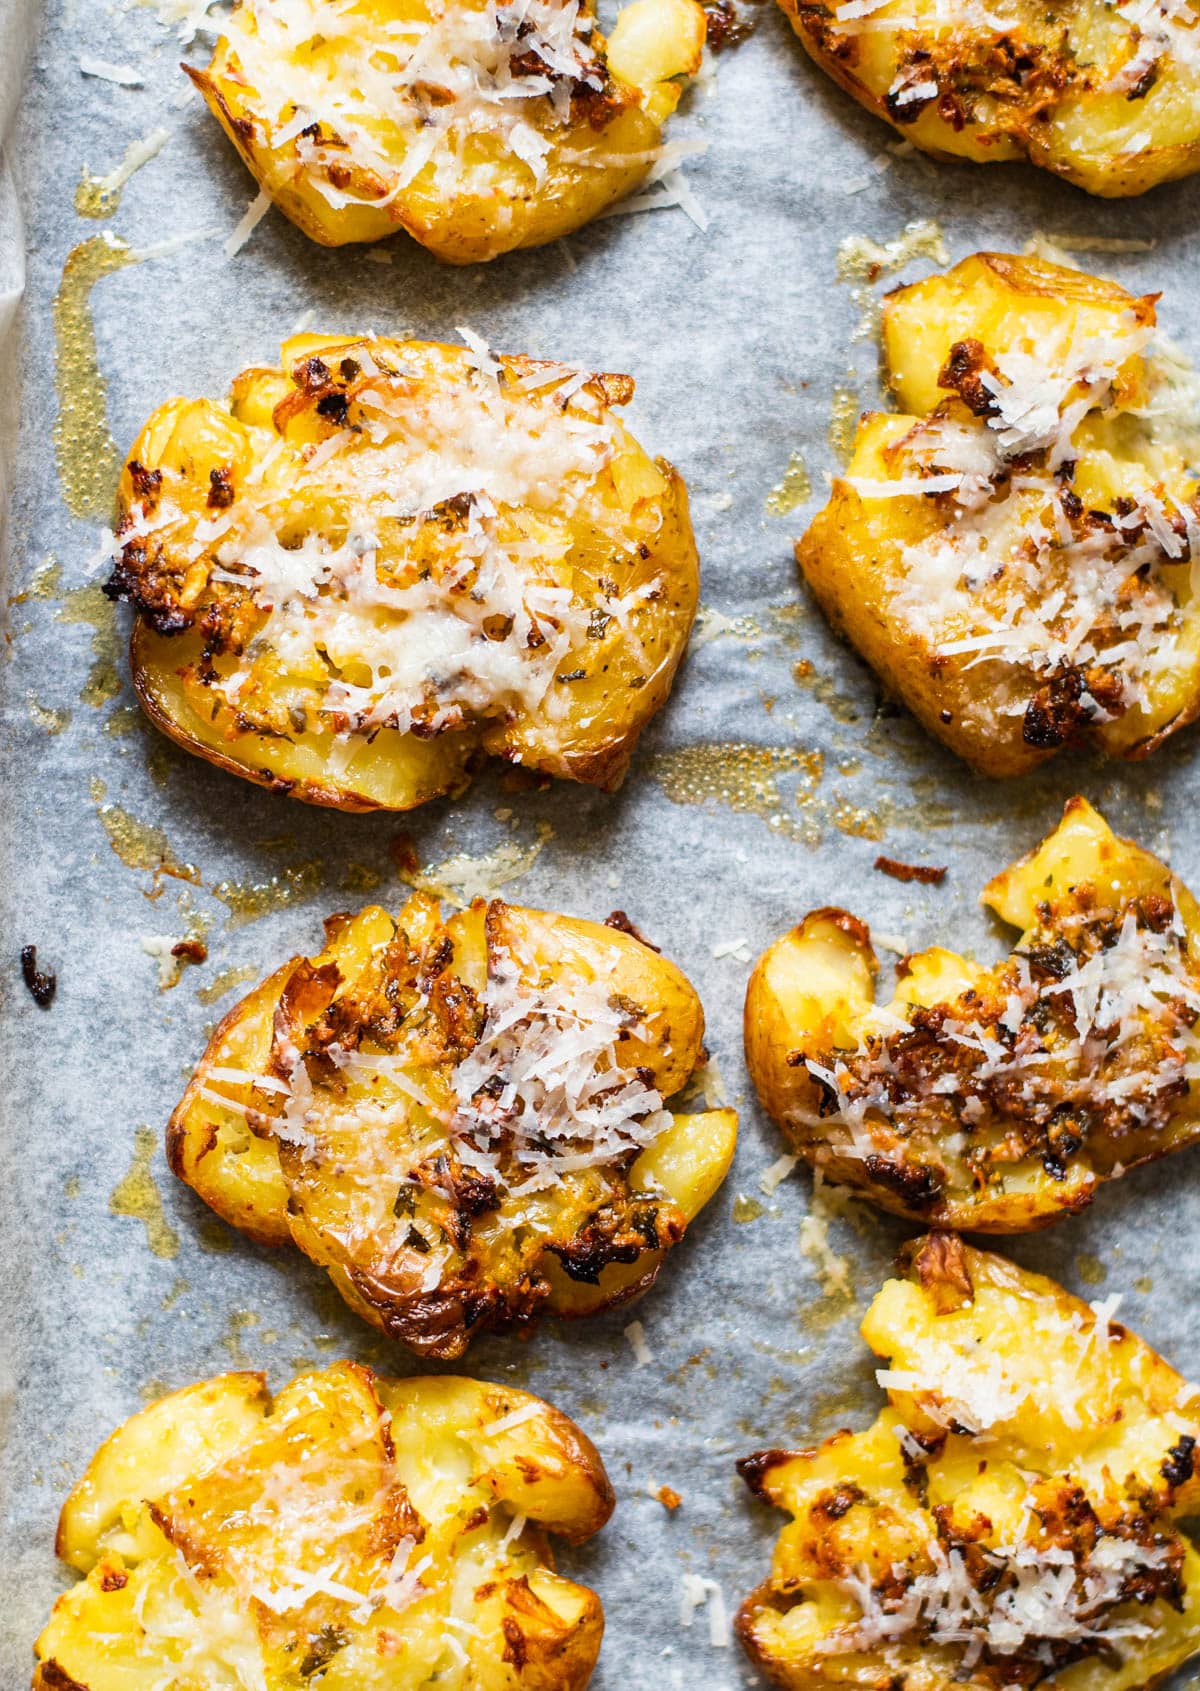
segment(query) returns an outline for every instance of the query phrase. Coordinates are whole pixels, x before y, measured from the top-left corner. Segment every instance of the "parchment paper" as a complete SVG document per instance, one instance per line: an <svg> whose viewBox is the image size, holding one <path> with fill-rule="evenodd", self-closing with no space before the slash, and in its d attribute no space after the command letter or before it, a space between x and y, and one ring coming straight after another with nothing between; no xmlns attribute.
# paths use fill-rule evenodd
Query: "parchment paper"
<svg viewBox="0 0 1200 1691"><path fill-rule="evenodd" d="M620 906L686 969L706 1001L712 1049L743 1122L735 1172L638 1311L654 1361L639 1368L623 1335L630 1313L475 1345L463 1369L529 1386L577 1417L600 1445L622 1499L610 1528L562 1564L601 1593L609 1625L596 1687L729 1691L755 1682L736 1645L711 1645L706 1612L680 1626L681 1575L716 1580L730 1609L763 1576L780 1517L748 1499L732 1468L736 1454L867 1424L880 1400L856 1323L905 1229L866 1210L831 1223L832 1266L800 1250L811 1182L798 1172L767 1198L758 1177L784 1148L750 1099L741 1057L740 1009L749 958L812 906L841 901L908 946L944 940L995 957L1003 941L975 905L983 879L1046 832L1076 789L1200 885L1195 729L1139 769L1063 759L1038 779L1001 787L974 779L892 708L798 589L790 544L824 492L835 389L873 396L875 349L854 336L864 305L837 276L839 243L854 233L889 242L916 218L939 223L951 259L980 247L1020 248L1034 231L1152 240L1153 251L1091 260L1137 291L1161 289L1164 325L1200 353L1194 260L1200 181L1107 205L1023 167L938 167L884 150L892 137L812 68L772 6L761 5L756 35L717 62L715 92L695 95L674 132L710 142L688 179L712 220L702 234L677 210L606 219L563 244L466 271L444 269L400 236L378 264L364 250L320 251L272 212L232 262L221 251L255 189L199 102L181 105L180 42L151 9L96 0L51 0L44 21L19 0L0 7L0 116L15 79L22 25L38 29L8 154L28 235L28 283L2 391L21 421L5 591L32 594L10 608L2 678L7 765L1 836L5 852L3 1331L16 1397L4 1453L0 1686L26 1685L30 1646L65 1578L52 1553L57 1507L97 1443L148 1396L238 1364L264 1367L277 1388L304 1362L348 1355L403 1374L415 1363L357 1323L298 1254L259 1251L226 1230L164 1170L160 1132L212 1024L237 994L203 1003L198 989L316 947L328 911L403 897L388 846L407 827L422 862L544 843L510 896L597 918ZM215 394L308 312L317 328L449 337L464 322L501 347L635 374L634 429L680 466L692 490L707 604L734 623L696 647L618 797L569 786L515 796L492 774L463 799L400 818L327 815L258 791L172 749L138 718L104 616L85 595L97 524L70 515L56 474L53 303L69 252L107 228L139 250L206 229L217 233L100 279L91 295L112 435L123 452L149 411L169 394ZM1090 1213L1010 1252L1091 1297L1121 1292L1123 1317L1186 1371L1196 1371L1200 1160L1185 1154L1106 1189ZM110 172L131 142L162 125L171 135L106 224L78 218L72 203L81 171ZM145 936L182 937L197 918L208 922L209 961L161 993ZM288 889L292 901L241 925L213 889L232 882ZM877 852L951 868L942 888L903 887L871 870ZM39 1011L21 985L16 951L29 942L59 978L54 1007ZM778 517L765 506L798 449L815 489L807 505ZM1 185L0 299L17 294L14 214ZM718 769L700 746L732 742L782 753ZM128 866L110 845L110 830L128 859L195 865L199 885ZM747 808L676 803L687 783L721 787ZM80 73L80 55L138 71L136 89ZM136 1169L139 1128L154 1130L150 1185ZM673 1516L648 1494L652 1483L683 1495ZM826 1295L843 1270L854 1295Z"/></svg>

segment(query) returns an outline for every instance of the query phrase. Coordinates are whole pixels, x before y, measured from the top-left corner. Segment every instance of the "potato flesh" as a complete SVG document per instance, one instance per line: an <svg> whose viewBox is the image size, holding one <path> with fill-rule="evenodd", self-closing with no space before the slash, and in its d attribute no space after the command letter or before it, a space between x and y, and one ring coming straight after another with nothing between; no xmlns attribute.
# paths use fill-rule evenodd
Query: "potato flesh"
<svg viewBox="0 0 1200 1691"><path fill-rule="evenodd" d="M416 342L357 342L310 334L285 343L281 370L247 369L234 383L228 410L208 401L168 401L148 422L134 446L120 484L120 550L112 584L139 608L131 652L136 687L151 718L182 745L234 772L312 802L350 809L406 809L464 785L468 764L483 752L611 789L620 783L641 729L666 700L696 611L699 572L683 482L668 464L652 461L612 413L633 391L627 377L578 378L568 367L507 358L490 374L473 351Z"/></svg>
<svg viewBox="0 0 1200 1691"><path fill-rule="evenodd" d="M990 970L940 947L905 958L891 1003L875 1007L876 964L866 927L843 912L816 912L764 954L751 978L746 1007L747 1057L761 1099L802 1157L889 1210L940 1225L997 1233L1024 1231L1086 1207L1100 1184L1137 1164L1186 1148L1200 1136L1200 1111L1190 1076L1200 1045L1200 912L1187 888L1150 854L1115 835L1086 801L1075 799L1055 832L1035 851L988 884L983 902L1021 932L1010 961Z"/></svg>
<svg viewBox="0 0 1200 1691"><path fill-rule="evenodd" d="M852 463L796 550L802 570L825 610L926 728L985 774L1021 774L1086 735L1117 755L1141 757L1193 718L1200 706L1200 628L1187 561L1200 536L1190 465L1199 450L1193 434L1139 413L1168 404L1171 378L1144 355L1154 307L1111 284L1037 260L981 253L939 276L894 293L885 305L884 351L901 414L869 413L860 421ZM1046 403L1060 422L1011 434L1006 413ZM992 389L951 372L955 360L978 363ZM1059 432L1063 443L1016 448Z"/></svg>
<svg viewBox="0 0 1200 1691"><path fill-rule="evenodd" d="M525 1651L535 1667L525 1682L548 1691L573 1691L587 1682L599 1647L602 1619L597 1598L547 1568L539 1527L581 1540L600 1528L611 1511L612 1495L599 1457L581 1432L559 1412L527 1394L466 1379L378 1380L368 1369L345 1363L298 1377L271 1403L258 1376L229 1375L178 1392L131 1418L103 1447L64 1508L59 1550L86 1578L61 1598L37 1646L38 1685L59 1686L58 1672L89 1691L153 1691L170 1672L209 1691L288 1691L323 1668L322 1686L373 1691L417 1691L435 1673L440 1686L512 1691L514 1655ZM161 1455L165 1430L193 1459L164 1470ZM258 1413L246 1424L243 1407L252 1393ZM517 1515L532 1523L504 1541ZM227 1436L213 1443L213 1419L222 1419ZM116 1527L96 1533L94 1511Z"/></svg>
<svg viewBox="0 0 1200 1691"><path fill-rule="evenodd" d="M667 1250L717 1189L729 1166L736 1138L735 1112L665 1113L650 1142L580 1167L551 1161L548 1187L523 1193L531 1170L503 1152L494 1177L483 1174L450 1119L463 1107L454 1074L488 1028L481 1002L489 985L516 965L521 1003L575 1003L583 1020L614 1003L630 1024L613 1045L596 1045L597 1071L639 1075L661 1100L681 1091L701 1058L704 1019L695 993L678 969L630 935L589 922L483 901L443 922L435 899L417 894L395 920L374 907L333 924L324 953L285 965L236 1007L217 1031L171 1123L167 1142L172 1166L222 1217L267 1243L293 1242L326 1268L342 1295L363 1317L426 1355L459 1356L473 1332L502 1321L530 1321L542 1306L561 1315L585 1314L637 1294L652 1282ZM313 1060L283 1076L278 1061L280 1017L294 1052L338 1051L340 1067ZM298 1087L309 1088L299 1140L287 1114Z"/></svg>
<svg viewBox="0 0 1200 1691"><path fill-rule="evenodd" d="M755 1491L793 1517L778 1539L770 1578L741 1608L738 1632L757 1661L781 1687L848 1686L934 1691L952 1683L988 1691L1045 1680L1079 1691L1131 1691L1151 1685L1200 1649L1200 1558L1173 1525L1194 1509L1197 1492L1191 1449L1198 1425L1198 1393L1144 1343L1045 1279L943 1234L906 1246L904 1275L885 1284L863 1320L863 1337L884 1363L889 1405L867 1432L840 1432L813 1450L769 1450L738 1465ZM961 1610L933 1571L958 1555L978 1596ZM1042 1592L1043 1610L1007 1596L1022 1579ZM1050 1592L1069 1565L1074 1596L1065 1603ZM1097 1571L1115 1551L1120 1572L1110 1578ZM1147 1574L1145 1604L1132 1600L1136 1579ZM1081 1576L1091 1580L1094 1606L1084 1597ZM1122 1536L1130 1548L1129 1563L1120 1563ZM1023 1624L1005 1628L1006 1609ZM1057 1614L1059 1633L1041 1616Z"/></svg>
<svg viewBox="0 0 1200 1691"><path fill-rule="evenodd" d="M1099 196L1131 196L1200 168L1200 65L1197 26L1185 7L1153 6L1139 29L1133 10L1082 0L1048 10L1028 0L1004 8L1002 27L983 8L938 6L934 0L889 0L859 16L839 17L844 8L819 9L779 0L810 55L865 107L892 124L906 140L934 156L987 163L1024 157ZM1176 24L1164 20L1172 11L1182 14Z"/></svg>
<svg viewBox="0 0 1200 1691"><path fill-rule="evenodd" d="M552 0L530 10L518 50L505 49L495 6L476 0L357 0L333 13L318 0L293 0L269 13L244 3L235 9L206 72L191 72L214 114L263 188L305 233L325 245L376 241L404 229L443 261L464 264L552 241L583 225L644 180L657 153L662 127L699 65L705 30L704 12L694 0L637 0L620 15L608 46L583 6L573 29L567 8ZM510 75L531 91L513 99ZM415 49L420 68L406 71ZM310 122L297 132L301 112Z"/></svg>

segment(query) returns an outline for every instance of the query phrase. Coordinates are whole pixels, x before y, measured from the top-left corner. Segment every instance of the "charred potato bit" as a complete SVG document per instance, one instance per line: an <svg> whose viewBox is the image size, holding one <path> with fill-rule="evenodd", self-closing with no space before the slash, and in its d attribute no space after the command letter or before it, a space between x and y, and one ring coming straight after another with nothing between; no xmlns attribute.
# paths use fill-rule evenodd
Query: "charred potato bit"
<svg viewBox="0 0 1200 1691"><path fill-rule="evenodd" d="M440 259L461 265L556 240L591 220L673 160L660 144L662 127L700 65L707 20L697 0L635 0L620 13L607 43L583 0L348 0L239 0L207 70L188 72L265 193L303 232L324 245L377 241L404 229Z"/></svg>
<svg viewBox="0 0 1200 1691"><path fill-rule="evenodd" d="M228 405L173 399L154 413L135 445L121 480L117 554L108 592L136 605L132 660L136 690L150 717L179 744L226 769L311 802L346 809L406 809L463 786L468 764L483 753L611 790L620 784L641 731L666 699L696 611L699 568L682 480L665 460L652 461L611 413L633 395L633 381L522 358L493 359L473 335L468 346L307 336L284 343L281 370L248 369L235 381Z"/></svg>
<svg viewBox="0 0 1200 1691"><path fill-rule="evenodd" d="M1170 349L1153 344L1154 299L1135 299L1118 286L1040 260L985 253L887 297L884 319L884 355L900 413L867 412L859 423L853 460L796 550L802 571L827 613L928 730L986 775L1023 773L1083 737L1113 754L1143 757L1200 711L1200 624L1193 573L1200 551L1195 479L1197 431L1194 415L1174 407Z"/></svg>
<svg viewBox="0 0 1200 1691"><path fill-rule="evenodd" d="M1051 7L1024 0L989 6L974 0L779 0L797 34L814 60L867 109L891 123L907 141L936 157L988 163L1025 158L1095 194L1112 197L1135 195L1200 168L1200 18L1191 0L1068 0Z"/></svg>
<svg viewBox="0 0 1200 1691"><path fill-rule="evenodd" d="M443 921L435 898L416 894L395 919L377 907L329 921L324 953L285 964L231 1012L216 1032L168 1130L168 1154L173 1170L230 1223L266 1244L294 1243L327 1271L343 1298L366 1320L423 1355L457 1358L476 1332L499 1325L528 1325L540 1311L579 1316L634 1298L653 1282L666 1252L720 1185L733 1155L737 1117L729 1109L673 1116L665 1106L702 1060L703 1013L693 989L675 966L630 935L597 924L484 901Z"/></svg>
<svg viewBox="0 0 1200 1691"><path fill-rule="evenodd" d="M219 1691L418 1691L434 1683L451 1691L583 1691L596 1660L604 1621L596 1595L554 1574L544 1531L581 1542L602 1527L612 1510L613 1494L596 1449L565 1415L525 1393L461 1378L386 1379L349 1362L299 1375L272 1401L260 1374L230 1374L175 1392L132 1417L103 1444L61 1511L58 1553L85 1578L59 1599L38 1644L34 1691Z"/></svg>
<svg viewBox="0 0 1200 1691"><path fill-rule="evenodd" d="M745 1038L749 1067L763 1103L804 1159L889 1210L928 1223L995 1233L1023 1232L1087 1207L1102 1181L1192 1144L1200 1135L1200 910L1185 886L1155 857L1113 833L1088 803L1070 801L1059 826L1035 851L988 883L984 905L1021 933L1011 957L990 969L938 946L903 959L892 1003L875 1005L876 960L865 925L842 909L816 910L760 958L747 989Z"/></svg>
<svg viewBox="0 0 1200 1691"><path fill-rule="evenodd" d="M868 1432L840 1432L815 1449L762 1451L737 1464L752 1491L794 1517L778 1540L770 1579L742 1605L737 1628L748 1651L776 1685L790 1691L839 1687L861 1691L1022 1691L1050 1681L1062 1691L1146 1691L1200 1649L1200 1556L1175 1526L1200 1500L1192 1459L1200 1427L1200 1395L1142 1341L1110 1319L1117 1299L1089 1308L1051 1281L935 1233L906 1247L899 1277L886 1282L866 1315L862 1335L887 1365L876 1374L890 1401Z"/></svg>

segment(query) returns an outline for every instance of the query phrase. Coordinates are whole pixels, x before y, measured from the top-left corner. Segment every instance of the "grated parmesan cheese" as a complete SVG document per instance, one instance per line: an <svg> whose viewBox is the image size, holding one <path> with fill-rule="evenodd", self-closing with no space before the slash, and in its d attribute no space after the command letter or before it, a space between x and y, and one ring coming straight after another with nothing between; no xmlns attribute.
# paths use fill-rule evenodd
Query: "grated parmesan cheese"
<svg viewBox="0 0 1200 1691"><path fill-rule="evenodd" d="M626 1011L599 982L557 981L553 995L525 986L519 960L505 956L489 962L489 978L483 1001L487 1015L478 1043L454 1070L452 1084L457 1102L450 1128L465 1159L497 1177L499 1148L523 1178L510 1189L516 1197L557 1186L564 1174L623 1161L651 1145L672 1122L660 1094L633 1070L622 1068L617 1051L622 1034L639 1032Z"/></svg>
<svg viewBox="0 0 1200 1691"><path fill-rule="evenodd" d="M650 1365L655 1358L646 1338L643 1322L634 1320L624 1328L624 1335L633 1353L636 1366L641 1367Z"/></svg>
<svg viewBox="0 0 1200 1691"><path fill-rule="evenodd" d="M685 1574L681 1581L680 1625L686 1628L691 1628L695 1610L706 1607L709 1631L709 1645L714 1648L728 1648L731 1642L731 1631L727 1608L721 1587L715 1580L692 1574Z"/></svg>
<svg viewBox="0 0 1200 1691"><path fill-rule="evenodd" d="M141 87L144 83L143 74L133 67L117 64L83 53L78 60L81 73L85 76L109 82L122 87Z"/></svg>
<svg viewBox="0 0 1200 1691"><path fill-rule="evenodd" d="M233 258L246 244L254 231L269 211L272 203L269 195L264 188L251 201L241 219L223 243L223 252L227 259Z"/></svg>

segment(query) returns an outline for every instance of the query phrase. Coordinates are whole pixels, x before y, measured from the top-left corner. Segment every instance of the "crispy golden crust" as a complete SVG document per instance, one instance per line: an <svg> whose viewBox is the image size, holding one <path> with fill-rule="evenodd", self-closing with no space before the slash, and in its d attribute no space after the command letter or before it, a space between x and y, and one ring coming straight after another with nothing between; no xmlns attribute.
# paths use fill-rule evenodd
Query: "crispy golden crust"
<svg viewBox="0 0 1200 1691"><path fill-rule="evenodd" d="M1200 169L1200 119L1196 114L1200 86L1190 50L1194 27L1159 23L1171 7L1152 8L1141 27L1115 8L1084 0L1047 10L1027 0L997 28L986 8L959 7L948 20L924 0L889 0L859 17L838 18L841 7L818 0L779 0L808 53L847 93L923 151L946 161L1003 162L1022 157L1102 197L1130 196Z"/></svg>
<svg viewBox="0 0 1200 1691"><path fill-rule="evenodd" d="M1156 1684L1200 1649L1200 1558L1174 1524L1196 1508L1197 1391L1136 1337L1045 1279L964 1245L955 1235L936 1234L911 1242L862 1323L864 1337L883 1362L890 1404L865 1433L840 1432L817 1447L763 1450L737 1463L752 1493L793 1516L778 1541L771 1576L741 1605L736 1632L761 1671L786 1691L838 1686L873 1691L944 1691L953 1684L983 1691L1053 1682L1076 1691L1139 1691Z"/></svg>
<svg viewBox="0 0 1200 1691"><path fill-rule="evenodd" d="M925 1223L995 1233L1026 1231L1088 1207L1102 1182L1196 1142L1200 1121L1190 1077L1200 1015L1200 929L1195 902L1181 882L1150 854L1114 836L1092 807L1077 799L1068 804L1060 827L1037 850L988 884L983 901L1022 932L1011 958L989 969L938 947L901 960L893 1003L875 1008L876 961L866 926L843 911L817 910L766 952L751 976L745 1007L746 1059L760 1097L797 1152L833 1180L853 1186L883 1208Z"/></svg>
<svg viewBox="0 0 1200 1691"><path fill-rule="evenodd" d="M286 1691L317 1678L332 1691L414 1691L430 1682L493 1691L582 1691L596 1661L604 1619L596 1595L555 1575L546 1533L582 1543L606 1523L615 1500L599 1454L575 1423L529 1394L456 1377L389 1380L351 1362L300 1375L272 1401L259 1374L230 1374L178 1391L136 1415L107 1439L63 1507L58 1553L85 1577L60 1599L36 1647L35 1691L147 1691L167 1683L246 1683Z"/></svg>
<svg viewBox="0 0 1200 1691"><path fill-rule="evenodd" d="M169 1164L224 1218L264 1244L294 1243L326 1268L343 1297L362 1317L425 1356L458 1357L474 1333L499 1325L528 1326L542 1310L576 1316L632 1300L651 1285L666 1254L719 1184L732 1156L737 1120L730 1110L671 1116L662 1104L685 1085L702 1056L703 1017L696 995L679 971L638 938L608 927L482 901L444 922L432 897L417 895L394 920L377 908L329 920L325 952L283 965L223 1020L167 1129ZM615 1099L611 1143L570 1113L566 1094L518 1076L522 1046L537 1044L545 1072L568 1075L565 1085ZM592 1090L592 1074L610 1077Z"/></svg>
<svg viewBox="0 0 1200 1691"><path fill-rule="evenodd" d="M1041 260L981 252L942 275L892 293L885 303L884 350L899 413L869 412L859 422L853 459L796 549L801 571L825 612L923 725L982 773L1001 778L1030 771L1062 749L1088 741L1115 755L1141 759L1193 719L1200 707L1200 633L1188 564L1199 525L1191 464L1200 451L1183 410L1175 418L1170 359L1146 357L1155 325L1153 298L1135 299L1115 285Z"/></svg>
<svg viewBox="0 0 1200 1691"><path fill-rule="evenodd" d="M235 381L228 411L208 402L169 401L146 424L121 477L118 555L107 591L137 608L130 654L135 686L146 712L175 742L229 771L312 803L351 810L406 809L465 786L470 770L488 754L611 791L620 784L642 729L667 699L696 612L698 568L685 487L672 465L650 459L612 416L634 391L629 377L580 375L540 360L506 359L487 369L476 352L427 344L305 337L284 347L284 370L247 370Z"/></svg>
<svg viewBox="0 0 1200 1691"><path fill-rule="evenodd" d="M644 180L656 155L663 125L700 63L706 16L695 0L637 0L622 13L608 42L593 24L591 7L581 7L564 47L561 7L536 8L521 22L523 50L509 57L503 20L468 0L437 6L418 0L401 8L375 0L355 0L335 21L314 2L271 16L244 4L235 7L207 69L184 67L251 172L277 205L307 236L324 245L377 241L403 230L445 262L464 265L551 241L578 229ZM427 51L423 76L410 85L400 77L411 50L397 45L396 24L406 21L423 31ZM520 99L487 91L510 73L535 92ZM298 132L293 121L300 106L327 111ZM314 92L310 68L314 55L323 63L322 85ZM373 93L364 90L362 61L368 55ZM471 74L473 52L486 61Z"/></svg>

